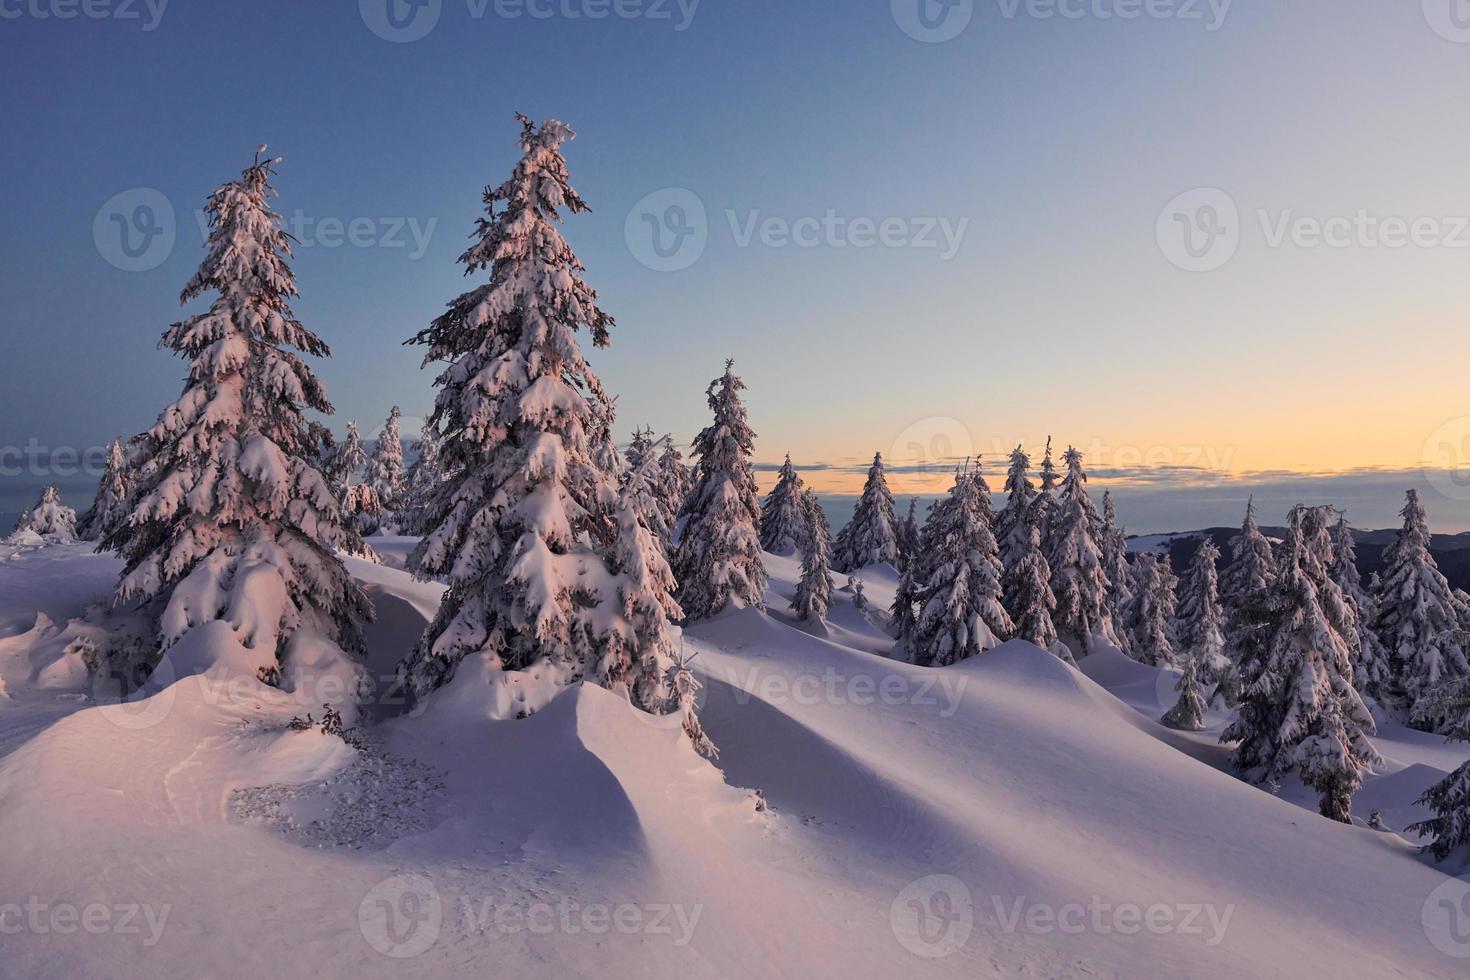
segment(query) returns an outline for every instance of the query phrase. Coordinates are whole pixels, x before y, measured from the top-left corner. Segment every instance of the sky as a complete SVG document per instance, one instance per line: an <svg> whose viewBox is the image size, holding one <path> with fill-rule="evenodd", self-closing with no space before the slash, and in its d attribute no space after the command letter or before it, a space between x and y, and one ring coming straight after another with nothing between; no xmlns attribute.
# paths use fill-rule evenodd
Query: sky
<svg viewBox="0 0 1470 980"><path fill-rule="evenodd" d="M933 492L951 460L981 453L992 474L1013 445L1077 444L1138 531L1218 522L1258 487L1347 499L1374 489L1362 523L1389 525L1406 485L1421 485L1438 530L1470 528L1470 493L1453 472L1470 456L1470 402L1464 378L1470 287L1470 134L1459 105L1470 77L1470 21L1456 0L1295 0L1291 4L1210 0L413 0L227 3L179 0L0 0L0 160L0 308L9 356L0 359L0 481L21 455L90 447L143 429L178 392L184 366L155 344L182 311L177 296L201 257L198 212L211 189L237 175L262 141L280 156L277 207L297 238L298 316L334 348L318 368L336 405L335 429L356 418L368 433L399 403L410 429L430 406L432 375L405 341L468 284L458 266L486 184L502 182L515 162L516 112L568 122L578 137L564 148L575 185L594 210L562 226L618 327L592 364L618 399L620 428L648 425L685 443L705 422L704 387L731 356L745 381L763 479L788 451L822 491L854 492L875 451L895 465L900 492Z"/></svg>

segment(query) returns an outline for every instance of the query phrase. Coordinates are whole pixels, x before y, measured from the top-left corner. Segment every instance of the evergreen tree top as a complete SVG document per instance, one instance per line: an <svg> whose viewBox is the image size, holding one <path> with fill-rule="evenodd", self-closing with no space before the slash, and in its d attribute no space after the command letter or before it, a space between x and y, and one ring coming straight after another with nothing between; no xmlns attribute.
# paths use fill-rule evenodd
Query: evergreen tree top
<svg viewBox="0 0 1470 980"><path fill-rule="evenodd" d="M1067 470L1067 475L1063 483L1064 492L1078 492L1088 479L1086 472L1083 468L1084 454L1070 445L1062 457Z"/></svg>
<svg viewBox="0 0 1470 980"><path fill-rule="evenodd" d="M547 120L538 128L523 114L516 115L523 126L519 144L523 154L508 181L483 191L485 216L477 219L473 245L459 258L467 276L486 268L491 270L490 282L450 302L448 311L409 342L428 346L425 362L447 360L472 351L489 358L513 348L539 351L523 369L537 376L561 365L577 377L588 373L570 331L586 326L596 347L608 346L613 319L597 306L597 294L581 279L582 265L556 227L564 210L572 214L591 211L573 188L560 145L575 137L571 129L557 120ZM500 340L490 343L484 335L487 326ZM582 378L591 387L595 379Z"/></svg>
<svg viewBox="0 0 1470 980"><path fill-rule="evenodd" d="M1008 506L1029 505L1036 492L1036 488L1029 478L1030 458L1022 446L1018 445L1010 454L1007 475L1004 488L1010 499Z"/></svg>
<svg viewBox="0 0 1470 980"><path fill-rule="evenodd" d="M164 336L161 345L196 357L231 331L240 331L274 345L285 345L316 356L330 356L329 347L294 318L287 301L298 295L294 276L286 260L292 255L291 239L281 226L281 217L269 207L269 199L277 195L270 182L280 157L256 161L242 172L240 179L223 184L208 197L204 210L208 217L207 255L180 294L184 304L208 292L218 292L225 303L210 314L175 324ZM328 413L331 406L312 406ZM235 316L223 317L225 309Z"/></svg>
<svg viewBox="0 0 1470 980"><path fill-rule="evenodd" d="M1044 455L1040 470L1041 481L1039 490L1043 493L1048 493L1056 488L1060 480L1056 467L1053 460L1052 439L1049 435L1047 441Z"/></svg>
<svg viewBox="0 0 1470 980"><path fill-rule="evenodd" d="M1409 489L1406 495L1406 502L1400 514L1405 522L1395 539L1386 549L1384 557L1386 563L1391 563L1396 559L1411 556L1423 552L1429 562L1434 565L1434 560L1430 552L1431 536L1427 524L1427 514L1416 489Z"/></svg>

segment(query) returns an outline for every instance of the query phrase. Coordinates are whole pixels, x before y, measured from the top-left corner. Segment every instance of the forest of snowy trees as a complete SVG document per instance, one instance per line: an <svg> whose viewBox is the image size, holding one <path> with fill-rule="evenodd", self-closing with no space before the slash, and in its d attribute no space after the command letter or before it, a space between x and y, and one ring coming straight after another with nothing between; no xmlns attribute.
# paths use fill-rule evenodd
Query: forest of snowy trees
<svg viewBox="0 0 1470 980"><path fill-rule="evenodd" d="M149 623L151 642L132 637L101 656L153 663L194 628L217 619L244 625L250 668L263 683L287 685L297 638L325 639L350 659L373 610L340 556L373 557L373 536L401 533L419 540L408 561L414 575L448 585L439 613L398 669L401 687L422 699L451 682L468 657L505 672L544 667L566 684L586 679L651 714L677 716L697 752L717 755L695 712L698 683L682 650L681 625L744 607L825 630L838 574L890 566L898 583L892 608L871 611L893 637L892 657L938 669L1021 639L1072 665L1105 649L1179 672L1177 704L1160 720L1177 730L1201 730L1208 709L1231 713L1224 735L1241 777L1271 789L1293 776L1318 794L1322 815L1347 822L1352 795L1375 764L1373 708L1424 731L1470 742L1470 595L1452 588L1433 559L1424 504L1410 490L1381 574L1364 583L1346 517L1327 506L1296 506L1277 538L1263 532L1252 503L1226 554L1206 540L1185 569L1152 552L1131 553L1109 492L1095 501L1081 451L1017 448L994 466L975 458L956 466L951 489L921 513L913 499L901 511L876 454L851 517L836 534L789 455L762 503L744 383L730 360L705 389L709 414L684 457L672 438L641 427L618 453L615 404L582 350L612 344L616 329L560 228L588 208L572 186L563 153L571 128L520 117L519 159L508 179L487 188L472 243L459 260L473 284L412 338L436 373L437 394L407 462L396 405L369 447L353 422L340 441L307 414L331 415L332 405L306 358L330 356L327 344L294 317L291 243L270 203L277 158L257 158L207 198L207 254L181 298L209 297L209 308L166 329L162 344L189 363L184 389L145 433L112 445L94 503L79 520L49 487L15 533L39 541L93 540L125 560L115 603ZM1470 762L1424 795L1435 818L1421 825L1439 858L1470 842ZM800 581L790 604L769 610L765 554L800 556Z"/></svg>

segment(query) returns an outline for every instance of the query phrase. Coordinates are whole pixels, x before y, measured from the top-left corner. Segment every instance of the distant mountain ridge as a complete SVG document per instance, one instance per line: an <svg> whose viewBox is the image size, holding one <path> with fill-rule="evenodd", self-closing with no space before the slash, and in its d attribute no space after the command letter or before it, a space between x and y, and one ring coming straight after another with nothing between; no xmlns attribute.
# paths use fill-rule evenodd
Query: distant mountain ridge
<svg viewBox="0 0 1470 980"><path fill-rule="evenodd" d="M1176 570L1181 571L1189 566L1202 540L1207 536L1221 549L1221 571L1231 563L1230 540L1240 533L1237 527L1212 527L1200 530L1131 537L1130 545L1135 551L1151 547L1169 555ZM1431 541L1431 553L1452 587L1470 592L1470 531L1454 534L1433 534ZM1383 553L1398 533L1397 529L1383 530L1355 530L1353 534L1358 546L1357 555L1359 569L1365 584L1373 573L1383 568ZM1274 540L1279 540L1288 532L1285 527L1262 526L1263 533Z"/></svg>

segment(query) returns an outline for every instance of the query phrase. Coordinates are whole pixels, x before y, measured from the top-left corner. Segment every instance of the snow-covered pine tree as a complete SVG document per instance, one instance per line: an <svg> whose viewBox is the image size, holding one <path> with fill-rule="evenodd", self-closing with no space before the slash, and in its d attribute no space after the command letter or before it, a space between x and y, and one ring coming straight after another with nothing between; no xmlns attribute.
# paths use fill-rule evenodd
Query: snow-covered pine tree
<svg viewBox="0 0 1470 980"><path fill-rule="evenodd" d="M347 650L357 648L372 607L332 550L352 543L338 497L314 463L325 441L325 427L304 418L306 409L328 414L333 410L321 383L296 351L327 357L328 346L296 320L288 304L298 293L289 265L290 239L269 205L274 159L257 159L238 179L222 185L205 203L209 219L208 254L182 292L183 303L210 292L218 293L209 310L170 326L160 343L190 360L184 392L135 443L139 465L131 515L112 529L102 547L119 553L126 562L117 591L118 601L141 600L155 616L161 648L167 649L194 627L214 619L230 622L262 679L276 683L292 637L303 627L327 635Z"/></svg>
<svg viewBox="0 0 1470 980"><path fill-rule="evenodd" d="M374 486L361 477L366 468L368 457L355 421L349 420L346 424L346 435L341 442L324 454L323 472L339 498L349 536L340 546L343 551L354 556L372 557L371 549L361 540L362 536L371 534L379 528L383 509L382 502Z"/></svg>
<svg viewBox="0 0 1470 980"><path fill-rule="evenodd" d="M1037 490L1029 478L1030 457L1019 444L1010 454L1004 490L1008 501L998 514L996 521L996 534L1001 545L1003 565L1009 570L1014 563L1008 552L1008 547L1018 526L1033 521ZM1019 539L1023 544L1025 535L1021 535Z"/></svg>
<svg viewBox="0 0 1470 980"><path fill-rule="evenodd" d="M1056 504L1055 493L1061 479L1054 462L1052 443L1052 437L1048 436L1040 471L1040 485L1032 503L1036 513L1035 521L1042 534L1044 550L1049 554L1051 549L1051 525Z"/></svg>
<svg viewBox="0 0 1470 980"><path fill-rule="evenodd" d="M1206 683L1217 684L1231 665L1225 654L1224 613L1219 597L1217 567L1220 551L1211 539L1206 538L1200 544L1191 563L1180 593L1177 633L1183 656L1194 664L1199 677Z"/></svg>
<svg viewBox="0 0 1470 980"><path fill-rule="evenodd" d="M461 295L411 342L427 346L425 363L446 362L431 420L443 435L439 456L444 477L428 506L428 532L410 557L410 567L421 579L444 578L449 586L438 614L399 674L420 695L447 681L465 656L480 655L492 666L516 671L544 661L568 681L606 670L609 645L617 645L638 663L643 651L629 652L625 620L610 615L626 582L611 570L628 551L619 552L620 530L612 401L581 352L576 333L585 327L597 347L608 345L613 319L598 307L596 293L583 279L583 267L557 229L563 214L590 210L571 186L560 147L575 134L563 123L548 119L539 128L521 114L521 156L509 180L484 192L485 216L478 218L474 244L459 258L469 275L488 268L490 280Z"/></svg>
<svg viewBox="0 0 1470 980"><path fill-rule="evenodd" d="M126 453L121 440L116 438L109 447L105 468L92 504L81 519L78 530L79 535L83 540L100 541L121 521L125 520L130 510L129 500L133 479Z"/></svg>
<svg viewBox="0 0 1470 980"><path fill-rule="evenodd" d="M714 761L718 756L718 750L704 731L696 713L697 693L703 686L694 675L692 668L692 657L686 657L681 649L668 673L667 685L672 691L675 710L683 716L682 728L697 753Z"/></svg>
<svg viewBox="0 0 1470 980"><path fill-rule="evenodd" d="M400 526L403 533L411 535L421 535L427 532L427 514L434 492L444 478L440 468L440 435L430 419L425 421L421 429L416 459L407 472L403 506L400 515Z"/></svg>
<svg viewBox="0 0 1470 980"><path fill-rule="evenodd" d="M1367 736L1375 731L1372 718L1353 686L1349 649L1323 604L1342 604L1341 596L1306 539L1307 509L1299 506L1292 511L1290 528L1279 552L1275 580L1263 596L1250 600L1244 610L1248 625L1260 626L1264 639L1247 647L1249 658L1241 663L1241 703L1238 717L1223 733L1222 742L1235 742L1234 765L1248 780L1274 786L1293 770L1320 795L1320 813L1339 822L1350 822L1350 801L1370 767L1380 761Z"/></svg>
<svg viewBox="0 0 1470 980"><path fill-rule="evenodd" d="M935 520L935 509L942 509L950 504L951 498L947 496L931 503L925 525L916 531L911 549L906 558L901 555L902 564L896 587L894 602L890 608L889 631L896 641L890 655L895 659L912 661L911 647L917 626L917 605L933 567L932 555L923 545L925 537ZM911 500L910 513L914 512L915 506Z"/></svg>
<svg viewBox="0 0 1470 980"><path fill-rule="evenodd" d="M656 458L658 452L651 427L635 429L628 445L624 452L624 457L629 471L638 469L651 456Z"/></svg>
<svg viewBox="0 0 1470 980"><path fill-rule="evenodd" d="M1328 572L1341 591L1354 628L1354 635L1349 637L1354 667L1354 684L1362 695L1381 699L1388 699L1390 672L1387 653L1372 626L1375 609L1374 599L1363 586L1356 558L1356 541L1344 514L1340 516L1331 533L1331 553Z"/></svg>
<svg viewBox="0 0 1470 980"><path fill-rule="evenodd" d="M1120 622L1131 597L1130 587L1131 579L1125 530L1118 524L1115 507L1109 491L1105 491L1103 497L1103 521L1099 539L1104 571L1108 580L1106 599L1109 611L1115 622ZM1123 641L1125 653L1129 639L1125 631L1119 630L1119 639Z"/></svg>
<svg viewBox="0 0 1470 980"><path fill-rule="evenodd" d="M659 491L666 508L673 517L668 540L663 542L665 550L673 557L673 546L679 535L679 522L689 501L689 492L694 486L694 480L684 462L684 456L673 443L673 436L665 436L670 441L659 458Z"/></svg>
<svg viewBox="0 0 1470 980"><path fill-rule="evenodd" d="M367 455L355 420L349 420L346 424L346 434L343 440L324 454L323 472L345 503L352 495L348 493L349 488L358 484L367 462Z"/></svg>
<svg viewBox="0 0 1470 980"><path fill-rule="evenodd" d="M1058 632L1076 637L1086 655L1099 643L1122 646L1106 602L1109 584L1094 530L1102 526L1086 488L1087 477L1083 467L1083 453L1070 446L1063 458L1067 471L1054 504L1045 510L1050 514L1048 563L1051 570L1051 587L1057 602L1054 618Z"/></svg>
<svg viewBox="0 0 1470 980"><path fill-rule="evenodd" d="M1052 617L1057 602L1050 586L1051 572L1043 550L1041 532L1037 522L1039 511L1035 506L1036 492L1027 475L1031 460L1019 445L1011 454L1006 485L1008 503L997 519L997 526L1005 533L1000 542L1003 566L1004 605L1015 626L1014 636L1047 650L1062 651Z"/></svg>
<svg viewBox="0 0 1470 980"><path fill-rule="evenodd" d="M14 542L35 534L50 543L69 543L77 539L77 516L75 510L63 504L57 487L50 485L44 487L37 505L22 514L10 539Z"/></svg>
<svg viewBox="0 0 1470 980"><path fill-rule="evenodd" d="M1226 655L1229 665L1217 679L1210 701L1233 709L1239 700L1243 664L1260 660L1265 655L1262 646L1268 638L1264 613L1270 586L1274 580L1276 559L1271 541L1262 533L1256 521L1254 499L1250 496L1241 531L1230 540L1231 560L1219 577L1219 592L1225 619Z"/></svg>
<svg viewBox="0 0 1470 980"><path fill-rule="evenodd" d="M658 458L661 441L654 441L652 429L637 429L623 455L628 464L619 480L624 489L634 473L646 469L648 474L634 497L641 518L656 537L666 552L677 514L669 509L667 498L664 492L663 477Z"/></svg>
<svg viewBox="0 0 1470 980"><path fill-rule="evenodd" d="M1430 788L1415 802L1433 811L1433 818L1408 826L1407 831L1432 839L1428 845L1437 861L1442 861L1470 845L1470 760ZM1428 718L1439 722L1440 728L1449 739L1470 743L1470 679L1461 679L1442 686L1424 699L1423 709Z"/></svg>
<svg viewBox="0 0 1470 980"><path fill-rule="evenodd" d="M1448 718L1436 718L1429 708L1436 688L1470 677L1465 627L1470 614L1443 575L1431 553L1426 513L1416 490L1409 490L1403 511L1404 525L1385 551L1373 627L1389 656L1395 700L1401 700L1415 724L1432 731L1447 730Z"/></svg>
<svg viewBox="0 0 1470 980"><path fill-rule="evenodd" d="M1173 627L1177 609L1176 588L1177 580L1167 559L1161 560L1155 555L1146 553L1137 556L1131 567L1131 598L1125 612L1124 628L1128 634L1130 655L1141 663L1157 667L1172 667L1178 663L1174 647Z"/></svg>
<svg viewBox="0 0 1470 980"><path fill-rule="evenodd" d="M830 572L831 548L830 529L814 492L807 490L800 493L801 514L804 525L800 532L802 547L801 575L791 609L804 621L824 624L834 585Z"/></svg>
<svg viewBox="0 0 1470 980"><path fill-rule="evenodd" d="M655 715L682 715L682 727L698 754L714 760L719 752L702 728L696 712L695 696L700 686L683 655L681 632L672 623L683 616L673 596L675 584L660 538L650 519L663 521L659 492L662 475L656 453L657 445L650 441L621 479L616 512L617 534L610 567L615 577L619 616L607 634L602 663L597 671L606 687L627 697L636 707Z"/></svg>
<svg viewBox="0 0 1470 980"><path fill-rule="evenodd" d="M800 549L806 551L803 537L808 519L805 509L803 483L788 454L780 470L776 484L762 505L760 530L762 550L776 554L789 555Z"/></svg>
<svg viewBox="0 0 1470 980"><path fill-rule="evenodd" d="M661 493L668 510L676 519L686 510L686 504L692 485L691 475L684 463L682 454L671 440L660 457Z"/></svg>
<svg viewBox="0 0 1470 980"><path fill-rule="evenodd" d="M1014 635L1015 627L1003 604L1002 569L993 530L994 516L986 484L978 469L967 469L960 470L945 505L934 507L924 535L927 578L920 583L920 610L910 649L914 664L948 666L997 646Z"/></svg>
<svg viewBox="0 0 1470 980"><path fill-rule="evenodd" d="M693 698L685 699L678 668L683 664L679 629L671 624L683 615L673 595L676 585L653 521L663 521L658 495L660 471L652 442L622 476L616 511L617 532L610 570L614 574L619 616L608 635L598 673L606 687L627 697L636 706L652 714L685 713L685 729L698 752L711 759L717 754L694 714Z"/></svg>
<svg viewBox="0 0 1470 980"><path fill-rule="evenodd" d="M895 592L895 599L890 608L889 631L896 642L891 655L896 659L912 659L909 650L917 625L917 615L915 607L921 590L921 584L918 578L918 564L917 557L900 573Z"/></svg>
<svg viewBox="0 0 1470 980"><path fill-rule="evenodd" d="M733 372L733 361L727 361L723 376L712 381L706 392L715 421L695 438L692 449L697 459L694 486L688 498L685 521L674 561L680 604L689 620L707 618L721 611L733 600L750 607L763 608L763 594L767 580L759 538L760 510L751 459L754 439L739 392L746 386Z"/></svg>
<svg viewBox="0 0 1470 980"><path fill-rule="evenodd" d="M322 471L337 487L344 487L350 483L359 481L367 461L367 454L355 419L346 421L346 433L341 442L329 447L323 455Z"/></svg>
<svg viewBox="0 0 1470 980"><path fill-rule="evenodd" d="M402 506L405 482L405 471L402 442L399 424L401 413L398 406L393 406L366 466L366 480L373 488L383 509L396 513Z"/></svg>
<svg viewBox="0 0 1470 980"><path fill-rule="evenodd" d="M1181 693L1178 701L1161 719L1162 724L1173 729L1184 731L1201 731L1204 727L1204 715L1206 706L1200 681L1200 658L1188 651L1184 657L1184 669L1175 689Z"/></svg>
<svg viewBox="0 0 1470 980"><path fill-rule="evenodd" d="M1240 533L1230 540L1232 560L1220 580L1221 600L1228 617L1236 610L1257 599L1274 579L1275 558L1271 542L1261 531L1256 521L1253 495L1249 500L1246 514Z"/></svg>
<svg viewBox="0 0 1470 980"><path fill-rule="evenodd" d="M834 547L834 568L848 574L879 563L896 564L898 556L897 524L893 498L887 484L881 453L875 455L863 492L856 505L852 519L838 534Z"/></svg>
<svg viewBox="0 0 1470 980"><path fill-rule="evenodd" d="M917 519L917 498L910 498L906 518L897 526L898 560L898 569L901 573L906 570L920 548L919 525Z"/></svg>

